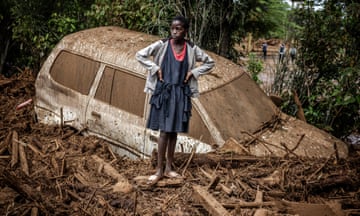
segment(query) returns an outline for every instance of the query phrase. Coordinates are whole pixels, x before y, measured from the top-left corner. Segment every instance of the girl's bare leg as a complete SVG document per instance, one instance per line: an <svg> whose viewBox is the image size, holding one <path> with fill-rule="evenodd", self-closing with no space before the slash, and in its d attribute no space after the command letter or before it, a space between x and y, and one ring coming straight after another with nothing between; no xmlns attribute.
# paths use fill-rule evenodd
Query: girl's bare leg
<svg viewBox="0 0 360 216"><path fill-rule="evenodd" d="M164 174L163 170L163 166L165 159L165 155L167 144L168 144L169 136L168 134L164 132L160 132L160 136L158 142L158 150L157 163L156 172L154 175L150 176L148 184L155 184L162 178Z"/></svg>
<svg viewBox="0 0 360 216"><path fill-rule="evenodd" d="M173 168L171 167L174 160L174 155L177 139L177 133L169 133L169 140L167 150L167 158L166 165L164 173L164 175L171 178L175 178L180 177L180 175L171 169Z"/></svg>

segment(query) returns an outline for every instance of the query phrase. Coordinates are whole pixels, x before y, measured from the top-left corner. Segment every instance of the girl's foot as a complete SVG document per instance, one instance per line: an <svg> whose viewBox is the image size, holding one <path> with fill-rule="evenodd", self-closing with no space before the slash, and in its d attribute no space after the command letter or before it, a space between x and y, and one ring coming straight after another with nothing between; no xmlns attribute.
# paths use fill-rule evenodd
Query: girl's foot
<svg viewBox="0 0 360 216"><path fill-rule="evenodd" d="M174 171L167 171L169 172L165 172L164 175L165 177L170 178L177 178L182 179L183 177L181 175Z"/></svg>
<svg viewBox="0 0 360 216"><path fill-rule="evenodd" d="M163 176L162 176L158 174L153 174L155 175L152 175L148 178L147 185L151 185L149 186L155 185L158 181L162 179Z"/></svg>

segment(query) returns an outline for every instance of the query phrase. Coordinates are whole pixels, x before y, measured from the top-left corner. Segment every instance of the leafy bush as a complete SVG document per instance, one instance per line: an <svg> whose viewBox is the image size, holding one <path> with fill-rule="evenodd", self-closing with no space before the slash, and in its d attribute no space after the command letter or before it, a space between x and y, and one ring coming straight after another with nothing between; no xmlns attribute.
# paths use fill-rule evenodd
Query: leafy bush
<svg viewBox="0 0 360 216"><path fill-rule="evenodd" d="M255 53L249 53L249 60L247 66L248 71L251 73L252 79L258 83L262 82L261 81L258 77L259 73L263 70L263 66L262 61L257 58Z"/></svg>

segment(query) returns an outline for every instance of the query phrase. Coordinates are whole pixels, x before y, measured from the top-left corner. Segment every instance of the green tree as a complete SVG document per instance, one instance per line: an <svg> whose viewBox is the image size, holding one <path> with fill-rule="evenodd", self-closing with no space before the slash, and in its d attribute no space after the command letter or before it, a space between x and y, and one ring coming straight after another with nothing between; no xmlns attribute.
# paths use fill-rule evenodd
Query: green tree
<svg viewBox="0 0 360 216"><path fill-rule="evenodd" d="M356 131L360 126L360 119L359 115L360 105L360 52L360 48L358 39L360 23L360 3L346 0L329 0L324 2L319 9L315 10L314 6L320 2L314 1L305 1L304 5L296 11L297 20L303 29L297 36L300 46L298 50L299 52L298 70L296 80L294 87L297 91L302 101L306 117L310 123L327 130L338 137Z"/></svg>

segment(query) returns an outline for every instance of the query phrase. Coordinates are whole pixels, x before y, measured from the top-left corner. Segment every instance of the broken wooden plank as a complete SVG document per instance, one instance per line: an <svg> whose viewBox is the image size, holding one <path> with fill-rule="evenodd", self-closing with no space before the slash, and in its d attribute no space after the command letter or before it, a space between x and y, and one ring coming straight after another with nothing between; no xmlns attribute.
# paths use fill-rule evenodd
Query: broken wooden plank
<svg viewBox="0 0 360 216"><path fill-rule="evenodd" d="M226 140L224 144L219 150L220 153L226 153L231 152L235 153L239 155L251 155L247 149L235 139L232 137L231 137L227 140Z"/></svg>
<svg viewBox="0 0 360 216"><path fill-rule="evenodd" d="M0 143L0 155L4 153L9 147L11 143L12 137L12 132L8 133L4 141Z"/></svg>
<svg viewBox="0 0 360 216"><path fill-rule="evenodd" d="M27 158L25 150L25 146L21 144L18 144L19 152L20 162L20 166L23 172L28 176L29 176L29 168L27 160Z"/></svg>
<svg viewBox="0 0 360 216"><path fill-rule="evenodd" d="M159 180L155 185L159 187L178 187L183 185L184 181L183 179L177 178L163 178ZM149 178L149 176L136 176L133 180L139 184L141 185L145 185Z"/></svg>
<svg viewBox="0 0 360 216"><path fill-rule="evenodd" d="M266 216L271 215L271 211L270 211L266 209L260 208L261 209L257 209L254 214L253 216Z"/></svg>
<svg viewBox="0 0 360 216"><path fill-rule="evenodd" d="M225 206L223 207L232 209L239 208L256 208L265 207L270 206L268 207L279 206L279 205L280 202L271 201L261 202L248 202L240 201L237 203L222 203L222 206Z"/></svg>
<svg viewBox="0 0 360 216"><path fill-rule="evenodd" d="M34 153L35 153L39 155L43 158L45 157L45 154L40 151L36 146L30 143L27 145Z"/></svg>
<svg viewBox="0 0 360 216"><path fill-rule="evenodd" d="M128 193L132 191L133 190L133 186L129 183L128 179L126 178L121 174L110 164L106 162L102 159L96 155L92 155L92 158L103 167L103 171L108 175L116 179L117 179L118 182L113 186L113 191L115 192L119 192Z"/></svg>
<svg viewBox="0 0 360 216"><path fill-rule="evenodd" d="M230 213L214 198L211 194L207 192L206 188L203 187L198 185L194 185L193 188L195 193L195 197L210 214L210 215L217 216L230 216Z"/></svg>
<svg viewBox="0 0 360 216"><path fill-rule="evenodd" d="M0 159L8 159L12 157L9 155L0 155Z"/></svg>
<svg viewBox="0 0 360 216"><path fill-rule="evenodd" d="M297 202L283 201L287 208L287 213L291 214L295 214L303 216L314 216L312 215L321 216L337 216L328 205L324 204L320 204L304 203Z"/></svg>
<svg viewBox="0 0 360 216"><path fill-rule="evenodd" d="M12 140L11 157L12 155L11 163L11 167L13 167L18 163L19 159L19 148L18 137L18 133L15 131L13 131L12 136Z"/></svg>
<svg viewBox="0 0 360 216"><path fill-rule="evenodd" d="M259 188L258 186L257 189L255 200L254 202L258 202L259 203L263 202L263 193Z"/></svg>
<svg viewBox="0 0 360 216"><path fill-rule="evenodd" d="M213 177L211 181L207 187L207 190L210 190L215 189L218 184L220 180L220 177L218 176L214 176L216 177Z"/></svg>
<svg viewBox="0 0 360 216"><path fill-rule="evenodd" d="M219 185L224 192L228 195L231 195L233 192L234 191L230 188L221 183L219 183Z"/></svg>

